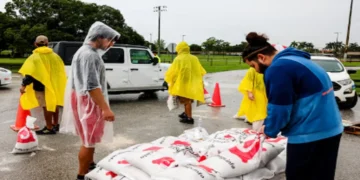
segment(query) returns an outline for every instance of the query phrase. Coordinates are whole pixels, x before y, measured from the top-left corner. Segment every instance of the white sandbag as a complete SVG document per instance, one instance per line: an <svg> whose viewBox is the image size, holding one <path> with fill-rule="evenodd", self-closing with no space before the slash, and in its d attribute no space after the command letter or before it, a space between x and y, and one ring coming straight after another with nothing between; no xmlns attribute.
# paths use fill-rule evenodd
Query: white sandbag
<svg viewBox="0 0 360 180"><path fill-rule="evenodd" d="M190 130L185 130L183 134L178 137L184 139L191 141L197 142L206 140L209 136L209 135L205 128L199 127L195 127L197 128L188 129Z"/></svg>
<svg viewBox="0 0 360 180"><path fill-rule="evenodd" d="M171 111L178 108L179 106L179 102L177 97L175 96L169 95L167 102L167 105L169 109L169 111Z"/></svg>
<svg viewBox="0 0 360 180"><path fill-rule="evenodd" d="M173 168L169 168L153 176L152 177L153 180L219 180L223 179L219 177L212 169L205 166L197 165L192 165L188 164L190 165L186 165Z"/></svg>
<svg viewBox="0 0 360 180"><path fill-rule="evenodd" d="M238 145L233 147L228 150L223 152L219 155L211 157L200 163L200 164L215 170L215 171L219 173L221 177L225 178L229 178L236 177L249 173L255 170L260 167L260 163L261 143L262 140L258 137L257 137L250 146L246 147L243 145Z"/></svg>
<svg viewBox="0 0 360 180"><path fill-rule="evenodd" d="M286 168L286 149L284 149L278 156L269 162L266 166L266 168L273 172L273 173L278 174L285 172Z"/></svg>
<svg viewBox="0 0 360 180"><path fill-rule="evenodd" d="M100 167L104 168L113 172L119 174L126 176L128 179L133 180L141 179L146 180L150 180L150 177L146 173L135 167L129 164L130 163L125 160L125 157L132 155L132 153L137 152L142 152L157 151L163 148L165 148L156 145L145 143L146 144L141 144L128 148L125 150L118 150L112 153L97 163L97 166Z"/></svg>
<svg viewBox="0 0 360 180"><path fill-rule="evenodd" d="M216 132L210 135L208 139L214 143L225 143L234 142L241 143L247 138L250 136L254 136L258 133L250 129L244 128L233 128L231 129L225 130Z"/></svg>
<svg viewBox="0 0 360 180"><path fill-rule="evenodd" d="M151 176L156 174L164 170L168 167L173 163L175 162L175 160L176 154L174 154L172 149L167 149L163 148L163 149L156 151L135 152L130 155L125 157L125 160L131 164L132 166L136 167Z"/></svg>
<svg viewBox="0 0 360 180"><path fill-rule="evenodd" d="M12 152L11 153L17 154L34 152L39 150L38 145L38 139L36 134L32 129L34 128L34 124L36 120L36 118L29 116L27 116L26 121L26 126L23 127L18 131L16 143L14 148Z"/></svg>
<svg viewBox="0 0 360 180"><path fill-rule="evenodd" d="M118 175L115 173L111 171L105 170L104 168L98 167L96 168L87 174L85 176L85 180L130 180L124 176L120 175Z"/></svg>
<svg viewBox="0 0 360 180"><path fill-rule="evenodd" d="M282 136L278 136L277 138L269 138L265 139L265 142L276 145L279 145L285 147L287 146L288 139L286 137Z"/></svg>
<svg viewBox="0 0 360 180"><path fill-rule="evenodd" d="M271 179L275 176L274 173L269 170L265 168L261 168L242 176L234 178L228 178L224 180L267 180Z"/></svg>

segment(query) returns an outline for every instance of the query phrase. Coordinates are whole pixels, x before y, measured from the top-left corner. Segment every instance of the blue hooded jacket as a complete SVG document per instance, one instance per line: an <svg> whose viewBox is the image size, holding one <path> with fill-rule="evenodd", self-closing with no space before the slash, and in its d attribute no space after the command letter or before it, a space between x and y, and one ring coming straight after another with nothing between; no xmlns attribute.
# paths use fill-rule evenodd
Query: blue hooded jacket
<svg viewBox="0 0 360 180"><path fill-rule="evenodd" d="M265 83L268 100L267 117L264 122L265 128L264 132L267 136L276 137L281 130L283 136L288 137L288 142L292 144L306 143L328 138L339 134L343 132L343 127L339 110L336 102L331 80L324 69L310 60L310 54L293 48L287 48L276 55L273 60L271 65L265 70Z"/></svg>

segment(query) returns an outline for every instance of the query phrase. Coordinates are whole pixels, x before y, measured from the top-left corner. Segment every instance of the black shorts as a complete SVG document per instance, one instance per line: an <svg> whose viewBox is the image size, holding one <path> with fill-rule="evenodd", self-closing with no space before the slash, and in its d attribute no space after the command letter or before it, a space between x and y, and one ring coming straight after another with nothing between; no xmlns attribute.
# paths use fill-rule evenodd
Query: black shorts
<svg viewBox="0 0 360 180"><path fill-rule="evenodd" d="M286 176L287 180L334 180L335 173L338 153L338 151L341 137L342 133L333 137L313 142L300 144L287 144L287 155Z"/></svg>

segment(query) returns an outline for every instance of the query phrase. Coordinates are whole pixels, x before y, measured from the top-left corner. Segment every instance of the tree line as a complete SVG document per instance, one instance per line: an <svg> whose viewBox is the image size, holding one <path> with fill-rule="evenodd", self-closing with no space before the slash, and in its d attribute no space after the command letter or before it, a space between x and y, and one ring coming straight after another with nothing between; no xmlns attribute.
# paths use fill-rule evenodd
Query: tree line
<svg viewBox="0 0 360 180"><path fill-rule="evenodd" d="M93 3L85 3L79 0L13 0L5 4L5 12L0 12L0 50L11 50L13 56L21 57L31 52L34 47L32 46L36 36L42 34L48 36L50 41L82 41L84 40L88 30L95 21L102 21L121 33L120 43L128 44L145 45L145 41L144 37L140 35L131 27L126 24L123 16L120 11L109 6L103 5L100 6Z"/></svg>

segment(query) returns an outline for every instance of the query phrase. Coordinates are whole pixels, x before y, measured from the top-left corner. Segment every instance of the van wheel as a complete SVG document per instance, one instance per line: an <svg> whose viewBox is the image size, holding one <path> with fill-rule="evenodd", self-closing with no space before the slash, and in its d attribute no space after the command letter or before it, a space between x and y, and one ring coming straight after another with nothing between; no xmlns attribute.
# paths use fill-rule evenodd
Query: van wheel
<svg viewBox="0 0 360 180"><path fill-rule="evenodd" d="M355 107L357 103L358 99L358 96L356 92L355 95L355 96L351 98L347 99L348 100L344 103L339 104L339 108L344 110L347 109L351 109Z"/></svg>

